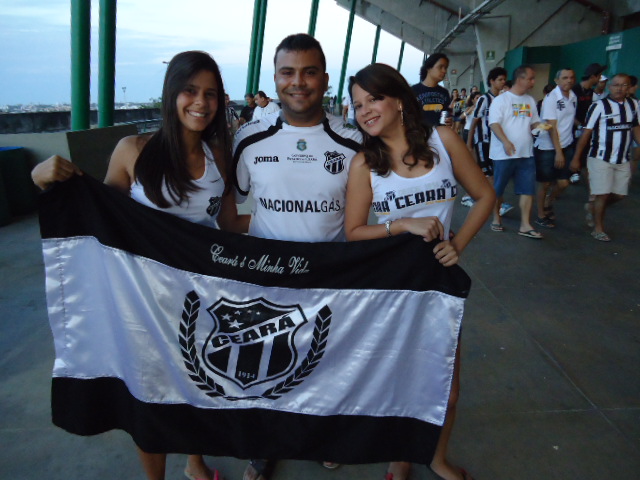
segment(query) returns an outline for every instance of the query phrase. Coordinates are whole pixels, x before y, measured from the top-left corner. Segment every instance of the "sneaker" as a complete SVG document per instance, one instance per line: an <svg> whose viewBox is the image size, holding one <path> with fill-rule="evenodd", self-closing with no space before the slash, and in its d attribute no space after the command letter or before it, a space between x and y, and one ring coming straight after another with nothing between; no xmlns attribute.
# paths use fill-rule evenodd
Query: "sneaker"
<svg viewBox="0 0 640 480"><path fill-rule="evenodd" d="M569 181L571 184L575 184L579 182L580 180L580 174L578 173L573 173L570 177Z"/></svg>
<svg viewBox="0 0 640 480"><path fill-rule="evenodd" d="M542 218L538 217L535 221L536 225L546 228L554 228L555 224L548 217L544 217Z"/></svg>
<svg viewBox="0 0 640 480"><path fill-rule="evenodd" d="M514 208L511 204L506 203L502 203L502 204L499 211L499 215L502 216L503 216Z"/></svg>
<svg viewBox="0 0 640 480"><path fill-rule="evenodd" d="M462 206L468 207L472 207L474 204L474 202L472 198L468 195L464 195L462 198L461 203Z"/></svg>

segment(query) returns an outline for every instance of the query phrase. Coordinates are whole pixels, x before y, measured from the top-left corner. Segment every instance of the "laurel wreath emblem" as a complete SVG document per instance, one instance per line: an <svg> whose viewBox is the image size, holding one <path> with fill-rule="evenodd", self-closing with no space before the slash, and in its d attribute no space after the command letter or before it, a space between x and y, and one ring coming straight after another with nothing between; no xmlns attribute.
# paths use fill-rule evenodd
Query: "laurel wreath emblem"
<svg viewBox="0 0 640 480"><path fill-rule="evenodd" d="M185 297L179 334L179 341L186 368L190 372L189 376L206 395L212 397L225 396L224 388L216 383L206 372L202 367L200 363L195 345L195 330L200 304L199 296L192 290Z"/></svg>
<svg viewBox="0 0 640 480"><path fill-rule="evenodd" d="M184 362L192 381L207 395L211 397L223 396L229 400L264 398L269 399L276 399L285 394L304 381L305 378L311 374L323 356L327 345L327 340L332 316L332 312L328 306L324 306L317 314L313 335L313 339L307 355L298 368L282 382L264 392L262 395L250 397L234 397L226 396L224 388L216 383L214 379L210 377L201 365L195 345L195 329L201 301L195 291L190 291L185 298L179 332L179 341Z"/></svg>

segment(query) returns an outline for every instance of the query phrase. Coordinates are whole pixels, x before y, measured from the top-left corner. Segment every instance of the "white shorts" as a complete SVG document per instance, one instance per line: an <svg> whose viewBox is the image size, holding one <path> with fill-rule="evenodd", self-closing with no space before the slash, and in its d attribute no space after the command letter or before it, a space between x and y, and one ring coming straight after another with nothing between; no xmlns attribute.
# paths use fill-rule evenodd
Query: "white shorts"
<svg viewBox="0 0 640 480"><path fill-rule="evenodd" d="M621 164L612 164L597 158L587 157L587 165L589 173L589 182L592 195L604 195L612 193L620 195L627 195L631 176L630 162L626 162Z"/></svg>

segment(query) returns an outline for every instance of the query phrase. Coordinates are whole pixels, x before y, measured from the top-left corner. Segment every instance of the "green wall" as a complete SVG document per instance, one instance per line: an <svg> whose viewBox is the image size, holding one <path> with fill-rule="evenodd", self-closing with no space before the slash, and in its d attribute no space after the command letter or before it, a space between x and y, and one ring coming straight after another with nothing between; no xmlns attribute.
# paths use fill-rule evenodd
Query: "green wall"
<svg viewBox="0 0 640 480"><path fill-rule="evenodd" d="M514 69L525 63L536 64L551 63L549 83L553 81L553 77L558 69L565 67L574 68L578 82L588 64L595 63L600 63L608 66L605 75L610 76L616 73L623 72L640 77L640 64L638 52L640 45L640 27L629 30L593 38L576 43L559 46L529 47L521 47L507 52L505 59L505 65L510 77ZM612 37L621 37L622 48L608 51L606 49Z"/></svg>

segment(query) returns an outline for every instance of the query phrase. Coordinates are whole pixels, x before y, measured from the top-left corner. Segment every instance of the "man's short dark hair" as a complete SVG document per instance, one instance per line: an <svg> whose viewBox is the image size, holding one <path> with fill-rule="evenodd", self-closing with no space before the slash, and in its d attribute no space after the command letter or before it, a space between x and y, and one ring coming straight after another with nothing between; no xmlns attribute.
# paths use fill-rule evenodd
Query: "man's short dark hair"
<svg viewBox="0 0 640 480"><path fill-rule="evenodd" d="M254 98L254 94L250 92L249 92L245 94L245 98L248 97L253 99Z"/></svg>
<svg viewBox="0 0 640 480"><path fill-rule="evenodd" d="M496 80L499 76L504 76L506 80L508 76L507 70L505 68L501 67L494 67L489 73L487 79L487 88L489 88L491 84L491 80L492 81Z"/></svg>
<svg viewBox="0 0 640 480"><path fill-rule="evenodd" d="M638 83L638 77L634 75L629 75L630 81L630 86L633 87L637 85Z"/></svg>
<svg viewBox="0 0 640 480"><path fill-rule="evenodd" d="M419 74L420 74L420 81L423 82L427 75L427 71L434 67L439 60L444 59L449 62L448 57L443 53L436 53L429 56L425 61L421 67Z"/></svg>
<svg viewBox="0 0 640 480"><path fill-rule="evenodd" d="M526 75L526 71L529 70L535 71L535 70L531 65L527 64L523 64L518 67L514 70L512 79L514 83L517 79L525 76Z"/></svg>
<svg viewBox="0 0 640 480"><path fill-rule="evenodd" d="M267 98L267 96L264 91L261 91L261 90L256 93L256 96L261 96L263 98Z"/></svg>
<svg viewBox="0 0 640 480"><path fill-rule="evenodd" d="M313 37L307 34L300 33L287 36L277 47L274 57L274 66L275 66L278 54L282 50L296 52L302 51L317 50L320 54L323 68L326 72L326 59L320 43Z"/></svg>

